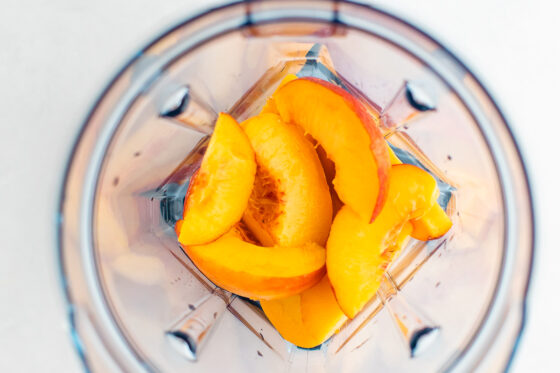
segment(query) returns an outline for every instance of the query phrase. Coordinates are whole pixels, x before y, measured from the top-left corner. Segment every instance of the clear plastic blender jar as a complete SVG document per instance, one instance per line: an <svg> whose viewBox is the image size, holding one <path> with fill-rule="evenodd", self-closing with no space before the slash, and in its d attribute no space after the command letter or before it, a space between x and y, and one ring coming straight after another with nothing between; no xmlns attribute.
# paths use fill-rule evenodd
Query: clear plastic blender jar
<svg viewBox="0 0 560 373"><path fill-rule="evenodd" d="M61 200L60 253L64 287L77 350L91 371L268 371L354 372L369 371L496 371L507 367L523 323L525 294L531 268L533 245L533 222L531 200L522 160L502 114L476 77L444 47L418 29L393 16L371 7L343 1L250 1L231 4L194 17L168 31L137 54L108 85L87 118L72 155ZM398 303L384 307L385 299L375 298L358 317L344 325L330 340L313 350L300 349L282 339L256 304L240 297L229 299L223 315L197 353L196 363L184 357L166 337L166 332L217 293L214 285L205 278L180 249L172 225L181 213L184 191L203 154L217 113L228 112L240 121L256 113L287 73L324 78L346 89L382 116L384 137L393 147L431 172L448 190L443 204L454 223L452 231L441 239L429 242L412 241L388 271ZM438 328L438 335L421 353L412 357L409 342L393 323L403 304Z"/></svg>

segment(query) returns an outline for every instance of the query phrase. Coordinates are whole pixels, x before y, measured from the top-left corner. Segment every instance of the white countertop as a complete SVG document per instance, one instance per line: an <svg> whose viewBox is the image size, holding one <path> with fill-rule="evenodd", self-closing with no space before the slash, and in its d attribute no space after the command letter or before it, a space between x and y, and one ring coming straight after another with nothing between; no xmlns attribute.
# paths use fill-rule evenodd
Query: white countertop
<svg viewBox="0 0 560 373"><path fill-rule="evenodd" d="M0 15L0 216L2 259L0 263L0 372L76 372L82 369L71 344L59 280L55 243L55 215L66 162L80 126L95 97L128 57L160 31L191 13L222 2L171 0L164 1L2 0ZM479 76L493 94L509 119L526 160L535 198L537 217L537 252L528 310L528 323L513 365L512 372L547 371L558 365L555 355L560 326L554 319L560 314L558 267L560 255L553 232L558 229L560 170L553 160L553 150L558 148L558 120L560 77L560 23L557 18L559 4L547 1L524 1L476 0L472 1L426 0L422 2L398 2L383 0L374 3L403 17L427 31L448 46Z"/></svg>

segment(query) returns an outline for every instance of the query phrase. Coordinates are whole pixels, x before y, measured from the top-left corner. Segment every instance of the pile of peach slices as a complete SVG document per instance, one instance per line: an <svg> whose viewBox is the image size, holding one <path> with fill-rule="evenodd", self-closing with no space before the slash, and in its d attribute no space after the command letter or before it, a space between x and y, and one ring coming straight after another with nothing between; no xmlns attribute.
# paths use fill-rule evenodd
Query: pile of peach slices
<svg viewBox="0 0 560 373"><path fill-rule="evenodd" d="M451 221L436 201L439 193L436 181L429 173L415 166L401 163L386 143L378 127L379 119L366 110L358 100L341 88L322 80L288 75L269 99L261 113L239 124L228 114L220 114L200 167L192 179L185 200L183 219L177 222L176 230L180 244L193 262L215 284L236 294L258 300L270 321L284 338L300 347L311 348L321 344L337 331L348 318L354 318L376 293L385 270L409 239L427 240L441 237L451 228Z"/></svg>

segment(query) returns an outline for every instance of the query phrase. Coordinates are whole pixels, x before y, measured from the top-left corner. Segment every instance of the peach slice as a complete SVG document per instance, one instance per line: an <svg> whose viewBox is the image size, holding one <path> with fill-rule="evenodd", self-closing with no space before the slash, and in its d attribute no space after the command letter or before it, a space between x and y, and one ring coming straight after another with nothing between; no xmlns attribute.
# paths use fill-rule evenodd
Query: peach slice
<svg viewBox="0 0 560 373"><path fill-rule="evenodd" d="M389 158L383 137L377 125L378 118L372 117L361 103L346 91L328 82L314 78L301 78L289 82L279 89L273 96L276 108L284 122L296 124L313 137L325 150L329 158L335 162L336 174L333 184L342 202L351 207L365 223L372 221L380 212L386 197L389 169Z"/></svg>
<svg viewBox="0 0 560 373"><path fill-rule="evenodd" d="M254 152L246 135L236 121L231 116L221 113L217 120L215 128L200 167L190 184L186 196L183 217L183 223L180 230L179 242L184 245L193 245L206 243L214 240L229 230L234 224L240 220L246 208L253 186L256 170L256 164Z"/></svg>
<svg viewBox="0 0 560 373"><path fill-rule="evenodd" d="M287 74L281 81L272 96L268 98L264 106L261 111L261 113L278 113L274 101L273 97L277 90L279 89L289 82L299 78L294 74Z"/></svg>
<svg viewBox="0 0 560 373"><path fill-rule="evenodd" d="M261 301L261 306L265 314L284 339L300 347L311 348L321 344L333 335L347 319L337 302L327 276L324 276L322 280L316 285L302 293L281 299Z"/></svg>
<svg viewBox="0 0 560 373"><path fill-rule="evenodd" d="M438 203L435 203L427 213L421 218L412 222L413 230L411 234L412 237L419 240L425 241L438 238L448 232L452 225L452 222L443 209ZM402 164L402 162L396 155L389 145L387 145L391 162L391 165Z"/></svg>
<svg viewBox="0 0 560 373"><path fill-rule="evenodd" d="M415 166L403 164L392 166L387 201L377 219L371 224L365 223L347 204L342 208L334 219L327 245L327 272L340 307L348 317L353 318L374 295L378 288L384 270L396 254L395 250L399 245L403 228L410 229L409 221L421 217L428 212L436 201L439 192L435 180L430 174Z"/></svg>
<svg viewBox="0 0 560 373"><path fill-rule="evenodd" d="M271 299L289 296L303 291L315 285L325 275L325 249L314 243L308 243L298 247L261 247L249 241L253 241L241 224L236 224L230 231L213 242L203 245L183 246L187 254L194 263L212 282L221 287L236 294L254 299Z"/></svg>
<svg viewBox="0 0 560 373"><path fill-rule="evenodd" d="M316 151L324 171L331 195L333 218L341 207L343 205L334 189L332 182L335 176L335 166L333 161L329 159L325 151L319 143L308 134L305 137L312 143ZM273 113L278 114L274 100L274 94L281 88L288 83L299 78L294 74L287 74L282 80L271 97L267 101L261 112L262 113Z"/></svg>
<svg viewBox="0 0 560 373"><path fill-rule="evenodd" d="M175 224L174 230L177 236L178 237L179 237L183 222L182 218L181 220L178 220Z"/></svg>
<svg viewBox="0 0 560 373"><path fill-rule="evenodd" d="M412 229L413 231L413 226L410 222L406 222L403 226L396 239L394 245L384 250L386 254L392 255L387 264L387 267L393 259L397 257L401 249L405 247L411 237Z"/></svg>
<svg viewBox="0 0 560 373"><path fill-rule="evenodd" d="M283 123L278 115L270 113L263 113L245 121L241 125L247 135L256 155L257 169L254 186L243 220L265 246L300 246L308 242L314 242L324 246L328 236L332 219L332 207L329 190L321 164L313 146L304 136L298 127Z"/></svg>
<svg viewBox="0 0 560 373"><path fill-rule="evenodd" d="M305 137L312 143L316 151L324 171L329 187L333 180L335 175L335 167L333 162L328 158L326 153L322 147L311 136L307 135ZM287 74L282 80L271 97L267 101L261 112L261 113L271 113L278 114L274 100L274 94L281 88L288 83L299 78L294 74Z"/></svg>
<svg viewBox="0 0 560 373"><path fill-rule="evenodd" d="M446 213L439 204L435 203L429 211L424 216L419 219L411 221L413 228L411 235L414 238L419 240L426 241L439 238L446 234L452 226L452 222Z"/></svg>
<svg viewBox="0 0 560 373"><path fill-rule="evenodd" d="M388 154L389 152L389 158L391 166L394 165L398 164L402 164L402 162L397 156L391 147L387 143Z"/></svg>

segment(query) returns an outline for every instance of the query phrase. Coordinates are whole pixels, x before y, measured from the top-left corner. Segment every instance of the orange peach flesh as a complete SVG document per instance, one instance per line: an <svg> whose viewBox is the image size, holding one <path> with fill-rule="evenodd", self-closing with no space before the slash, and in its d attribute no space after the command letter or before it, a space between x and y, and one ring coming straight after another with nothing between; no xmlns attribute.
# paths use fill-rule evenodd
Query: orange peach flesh
<svg viewBox="0 0 560 373"><path fill-rule="evenodd" d="M308 243L299 247L263 247L246 241L251 241L241 227L237 225L227 233L213 242L203 245L183 246L189 257L204 275L217 285L236 294L254 299L272 299L289 296L303 291L315 285L325 274L325 249L314 243Z"/></svg>
<svg viewBox="0 0 560 373"><path fill-rule="evenodd" d="M337 332L347 319L338 304L327 275L317 285L299 294L289 297L272 300L261 301L261 306L267 317L283 338L300 347L311 348L321 344ZM372 275L380 278L386 267L390 262L407 243L413 226L407 222L398 235L393 246L386 248L381 255L385 260L386 265L380 265L378 271Z"/></svg>
<svg viewBox="0 0 560 373"><path fill-rule="evenodd" d="M391 147L387 144L387 151L388 149L390 163L391 165L402 164L402 162L397 156Z"/></svg>
<svg viewBox="0 0 560 373"><path fill-rule="evenodd" d="M372 221L380 212L386 197L389 171L389 156L381 133L374 119L358 100L342 89L330 83L314 78L301 78L289 82L279 89L273 96L276 108L284 122L296 124L313 137L325 150L329 158L335 162L336 174L333 184L338 195L343 202L357 212L361 219L366 222Z"/></svg>
<svg viewBox="0 0 560 373"><path fill-rule="evenodd" d="M274 94L272 96L268 98L266 102L261 111L261 113L273 113L278 114L275 103L273 98ZM289 82L298 79L298 77L294 74L287 74L281 81L277 87L275 92Z"/></svg>
<svg viewBox="0 0 560 373"><path fill-rule="evenodd" d="M394 258L394 253L387 254L387 249L397 246L399 235L403 228L409 221L422 217L435 204L439 192L435 180L431 175L417 167L410 165L396 165L392 167L387 202L376 220L370 224L365 223L348 205L343 207L334 219L327 245L327 271L340 307L348 317L353 318L374 295L379 286L381 277L387 265Z"/></svg>
<svg viewBox="0 0 560 373"><path fill-rule="evenodd" d="M443 209L439 204L435 203L425 215L419 219L412 221L413 230L411 234L412 237L419 240L425 241L438 238L448 232L452 225L452 222ZM387 146L389 153L391 165L402 164L402 162L396 155L389 145Z"/></svg>
<svg viewBox="0 0 560 373"><path fill-rule="evenodd" d="M452 225L451 219L447 215L446 213L439 204L435 203L429 211L424 216L419 219L412 221L413 230L411 234L412 237L419 240L426 241L442 237L444 235L448 232Z"/></svg>
<svg viewBox="0 0 560 373"><path fill-rule="evenodd" d="M177 236L177 238L180 234L181 229L183 222L182 218L181 220L178 220L175 224L174 230Z"/></svg>
<svg viewBox="0 0 560 373"><path fill-rule="evenodd" d="M329 190L321 164L312 145L296 126L283 123L277 114L265 113L256 116L242 123L242 127L246 133L256 154L257 170L254 187L243 220L264 245L299 246L309 242L324 245L328 236L332 219L332 208Z"/></svg>
<svg viewBox="0 0 560 373"><path fill-rule="evenodd" d="M191 181L185 200L185 206L182 225L179 236L179 241L184 245L191 245L202 244L212 241L229 230L234 224L240 220L246 208L253 186L256 169L255 155L246 135L237 123L231 116L221 113L218 118L214 131L199 169Z"/></svg>
<svg viewBox="0 0 560 373"><path fill-rule="evenodd" d="M267 317L283 338L300 347L307 348L312 348L322 343L333 335L347 319L338 305L327 276L325 276L318 284L299 294L290 297L273 300L261 301L261 306Z"/></svg>
<svg viewBox="0 0 560 373"><path fill-rule="evenodd" d="M321 344L336 332L349 317L354 317L375 294L387 267L411 237L430 240L445 234L452 223L435 201L439 192L432 176L414 166L404 165L385 143L377 125L379 118L373 118L360 102L341 88L315 78L298 79L290 73L282 81L259 115L241 123L247 137L240 138L238 124L229 115L221 114L204 159L187 192L184 219L176 222L175 229L186 252L198 268L215 284L236 294L259 300L267 317L285 339L301 347L310 348ZM254 182L248 196L245 181L250 173ZM239 208L244 203L243 221L250 229L240 223ZM228 164L228 151L239 161ZM332 209L339 210L331 226ZM324 244L328 236L327 251L317 244ZM254 153L246 151L247 142ZM214 177L221 170L222 178ZM258 246L257 239L267 247Z"/></svg>
<svg viewBox="0 0 560 373"><path fill-rule="evenodd" d="M304 137L314 146L324 172L331 196L333 218L341 207L343 205L334 189L332 182L335 176L335 166L333 161L328 158L327 154L321 145L311 136L308 134ZM298 79L298 77L294 74L287 74L282 80L274 93L267 101L261 112L261 113L273 113L278 114L274 100L274 95L276 91L291 81ZM264 238L268 241L271 238Z"/></svg>

